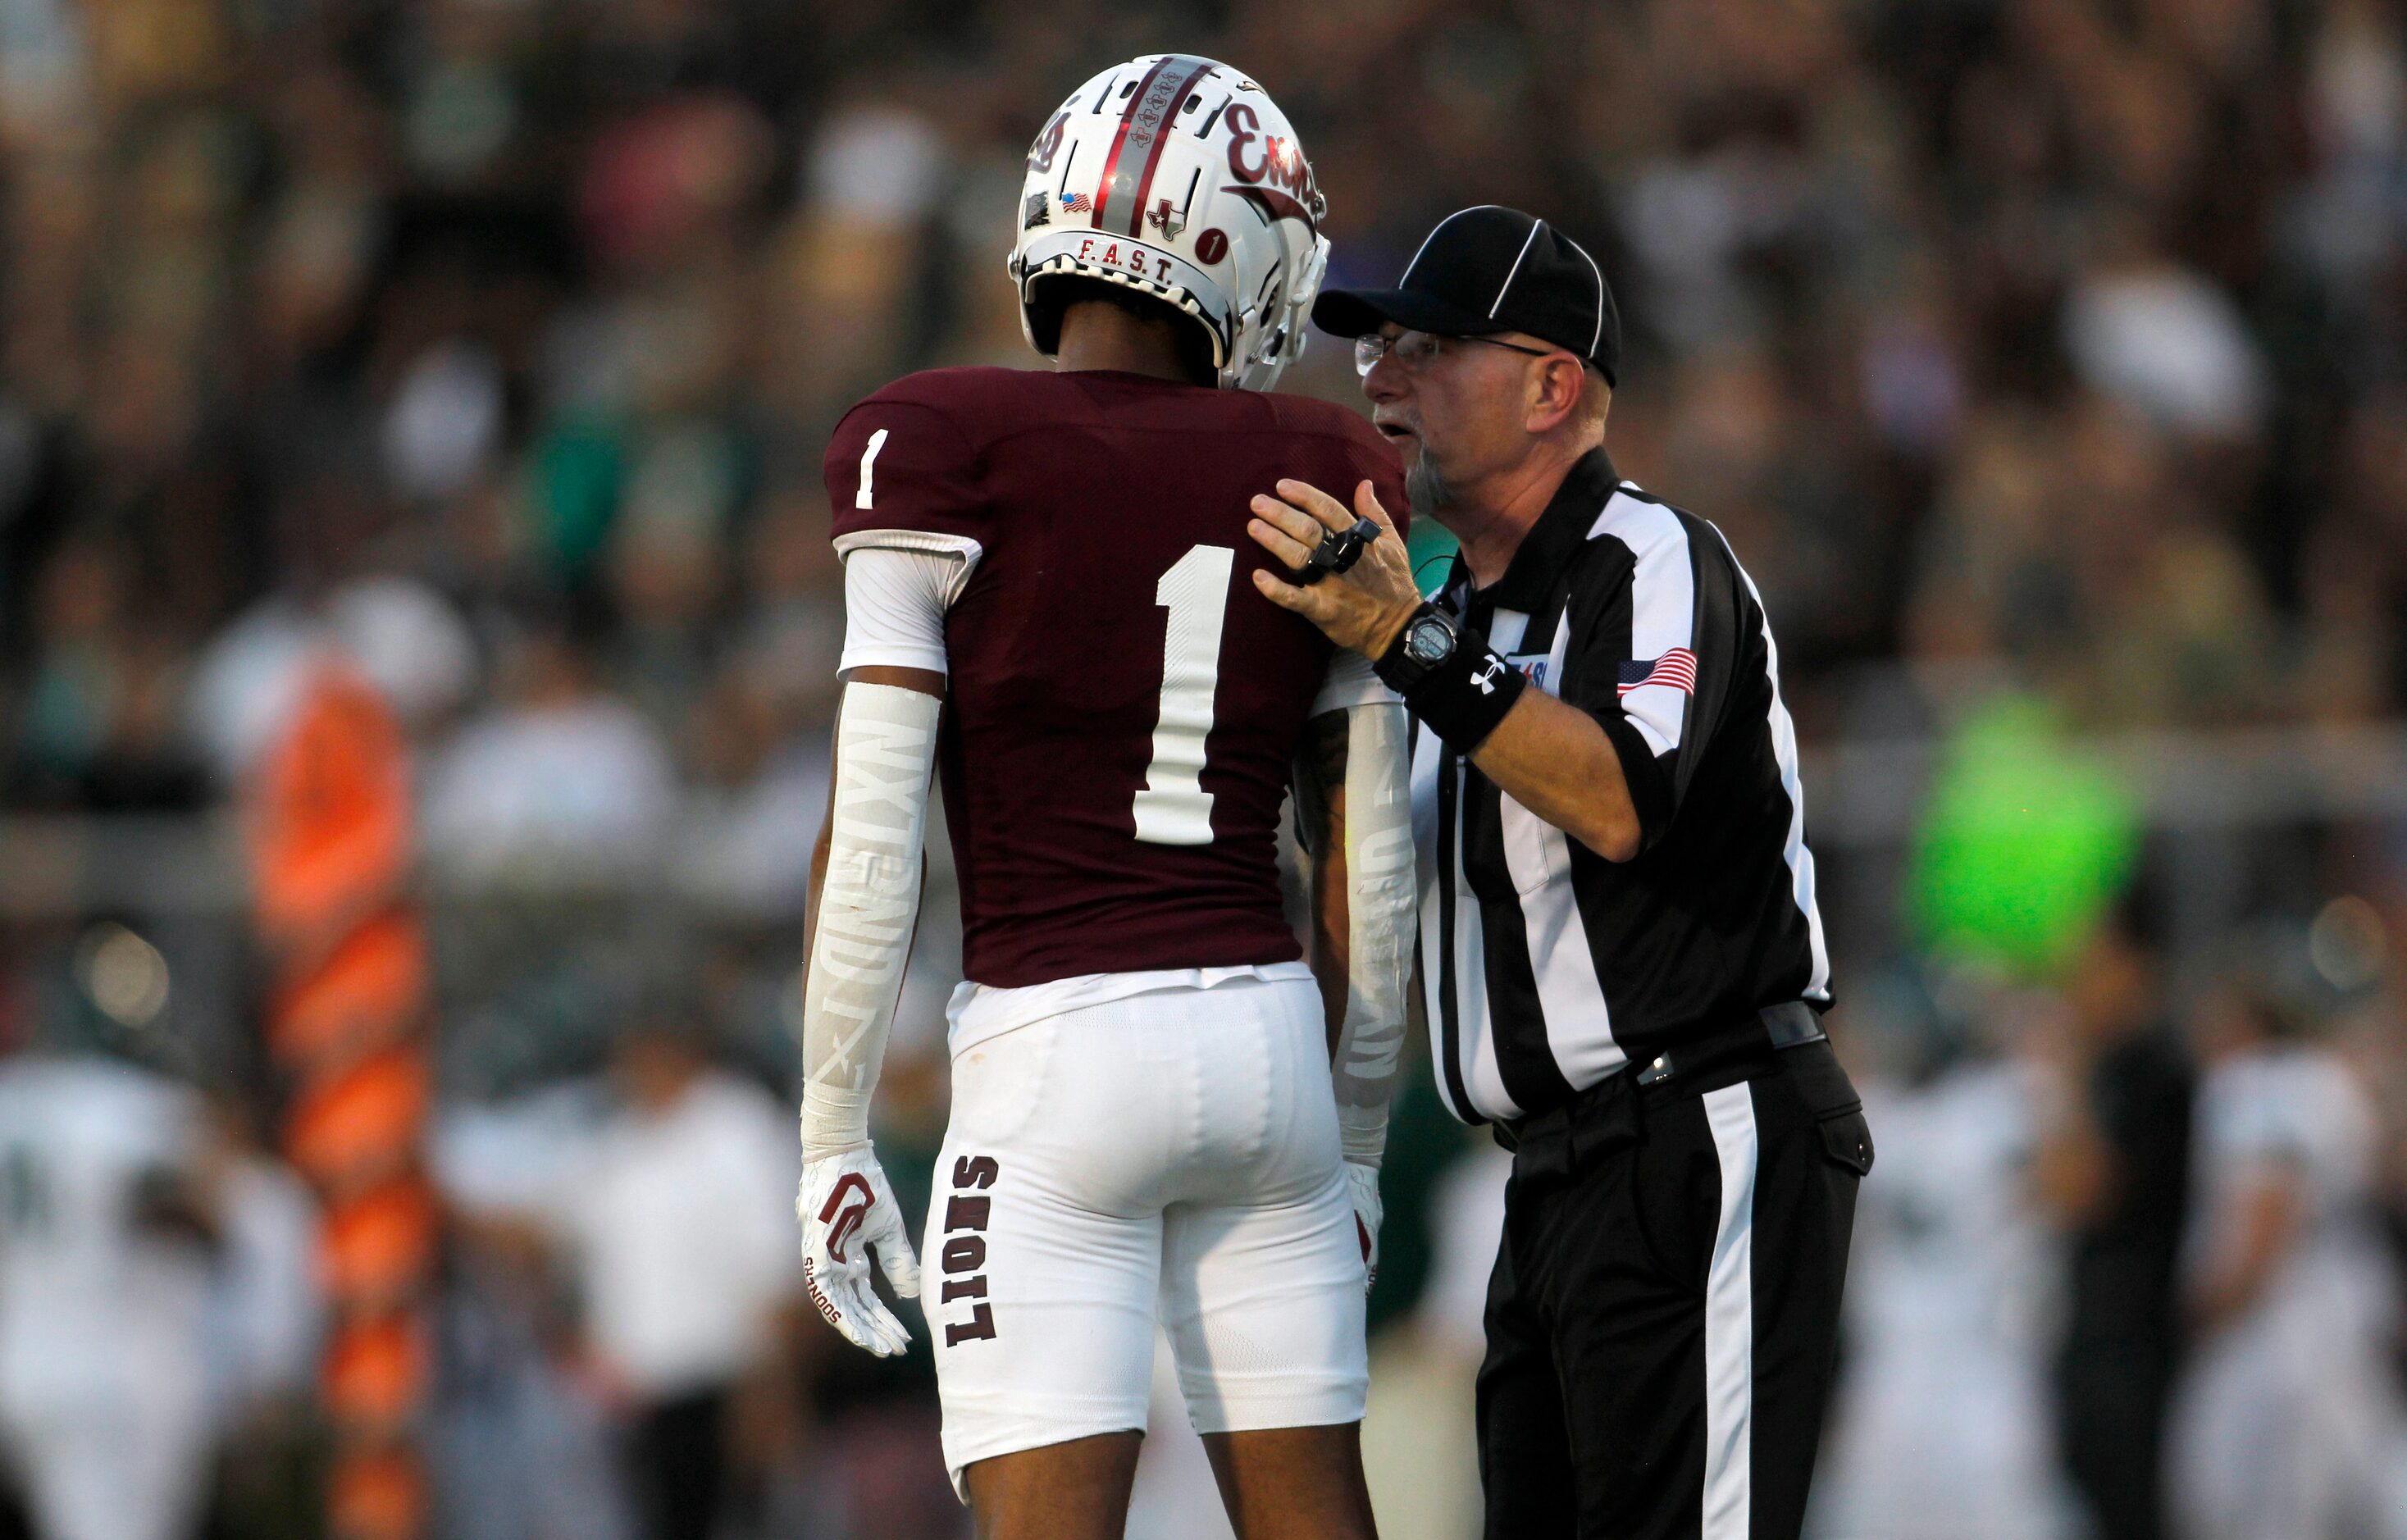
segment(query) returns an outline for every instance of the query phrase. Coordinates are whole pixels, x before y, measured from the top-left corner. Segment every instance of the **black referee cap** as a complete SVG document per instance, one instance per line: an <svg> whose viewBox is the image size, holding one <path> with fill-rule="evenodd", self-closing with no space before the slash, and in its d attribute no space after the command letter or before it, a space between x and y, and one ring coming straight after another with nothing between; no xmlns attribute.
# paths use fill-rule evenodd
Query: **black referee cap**
<svg viewBox="0 0 2407 1540"><path fill-rule="evenodd" d="M1431 230L1395 289L1323 292L1314 304L1313 321L1323 331L1350 339L1375 332L1383 322L1438 335L1480 335L1518 331L1561 347L1593 364L1610 384L1617 384L1620 339L1617 311L1600 267L1587 250L1542 219L1501 206L1481 206L1452 214Z"/></svg>

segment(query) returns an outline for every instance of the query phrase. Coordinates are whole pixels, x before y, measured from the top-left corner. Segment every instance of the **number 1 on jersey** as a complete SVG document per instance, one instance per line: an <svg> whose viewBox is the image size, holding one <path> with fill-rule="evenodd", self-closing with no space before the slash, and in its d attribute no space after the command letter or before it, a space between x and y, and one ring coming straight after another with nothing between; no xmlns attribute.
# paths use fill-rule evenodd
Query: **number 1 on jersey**
<svg viewBox="0 0 2407 1540"><path fill-rule="evenodd" d="M1200 777L1211 728L1229 585L1235 554L1231 547L1199 544L1189 549L1159 580L1156 604L1168 613L1160 710L1146 782L1134 798L1135 838L1144 842L1169 845L1204 845L1212 842L1212 795L1201 788Z"/></svg>
<svg viewBox="0 0 2407 1540"><path fill-rule="evenodd" d="M860 474L854 506L859 509L869 509L874 506L873 489L874 463L890 436L890 430L880 427L870 435L860 463Z"/></svg>

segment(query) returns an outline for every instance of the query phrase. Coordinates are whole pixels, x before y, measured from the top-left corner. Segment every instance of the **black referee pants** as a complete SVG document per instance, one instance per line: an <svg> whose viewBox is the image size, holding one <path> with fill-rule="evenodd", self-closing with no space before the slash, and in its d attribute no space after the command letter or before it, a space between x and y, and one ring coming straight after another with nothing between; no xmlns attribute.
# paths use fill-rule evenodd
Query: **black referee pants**
<svg viewBox="0 0 2407 1540"><path fill-rule="evenodd" d="M1487 1540L1793 1540L1800 1533L1833 1361L1858 1182L1872 1167L1872 1145L1857 1096L1826 1042L1774 1051L1766 1047L1663 1087L1639 1089L1628 1071L1521 1126L1486 1316L1488 1352L1476 1386Z"/></svg>

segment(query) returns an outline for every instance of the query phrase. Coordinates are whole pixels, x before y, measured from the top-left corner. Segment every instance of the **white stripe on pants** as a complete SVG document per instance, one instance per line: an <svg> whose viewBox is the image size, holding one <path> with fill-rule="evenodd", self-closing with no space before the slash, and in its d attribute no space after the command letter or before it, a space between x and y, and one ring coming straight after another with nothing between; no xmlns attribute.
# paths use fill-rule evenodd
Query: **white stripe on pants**
<svg viewBox="0 0 2407 1540"><path fill-rule="evenodd" d="M1752 1235L1758 1139L1750 1082L1742 1082L1705 1093L1702 1098L1720 1166L1720 1209L1707 1280L1704 1329L1706 1452L1701 1540L1747 1540L1750 1519L1752 1362L1753 1352Z"/></svg>

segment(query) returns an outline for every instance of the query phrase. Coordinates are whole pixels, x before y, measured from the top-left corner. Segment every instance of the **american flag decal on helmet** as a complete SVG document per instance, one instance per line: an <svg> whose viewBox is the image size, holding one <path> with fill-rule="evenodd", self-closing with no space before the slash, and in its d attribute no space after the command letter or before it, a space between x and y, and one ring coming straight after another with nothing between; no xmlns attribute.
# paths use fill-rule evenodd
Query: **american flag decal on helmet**
<svg viewBox="0 0 2407 1540"><path fill-rule="evenodd" d="M1081 192L1074 194L1066 193L1060 195L1065 213L1090 213L1092 209L1091 202L1088 193Z"/></svg>
<svg viewBox="0 0 2407 1540"><path fill-rule="evenodd" d="M1653 660L1632 660L1620 662L1617 673L1617 693L1624 694L1637 689L1657 685L1665 685L1693 694L1696 679L1697 660L1693 652L1686 649L1676 649Z"/></svg>

